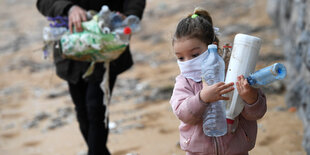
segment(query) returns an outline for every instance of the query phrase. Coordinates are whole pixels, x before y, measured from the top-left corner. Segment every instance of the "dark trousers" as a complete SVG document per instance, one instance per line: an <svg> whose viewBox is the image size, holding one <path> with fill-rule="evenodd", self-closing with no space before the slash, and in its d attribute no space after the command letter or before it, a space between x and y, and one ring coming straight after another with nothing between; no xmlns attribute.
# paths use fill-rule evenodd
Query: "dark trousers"
<svg viewBox="0 0 310 155"><path fill-rule="evenodd" d="M73 101L77 115L77 119L79 123L80 130L88 146L88 155L110 155L107 146L107 140L109 131L108 127L106 128L104 123L106 107L103 104L103 92L100 87L100 82L88 82L81 78L76 84L69 83L69 91ZM110 76L110 87L111 93L116 80L116 76Z"/></svg>

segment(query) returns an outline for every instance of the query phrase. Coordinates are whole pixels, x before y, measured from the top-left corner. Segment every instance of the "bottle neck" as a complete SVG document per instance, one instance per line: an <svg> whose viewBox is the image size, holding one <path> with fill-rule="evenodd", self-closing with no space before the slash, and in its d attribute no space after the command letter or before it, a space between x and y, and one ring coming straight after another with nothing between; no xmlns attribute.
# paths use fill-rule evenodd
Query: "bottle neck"
<svg viewBox="0 0 310 155"><path fill-rule="evenodd" d="M251 76L250 76L246 78L250 86L251 85L252 86L256 84L257 83L256 79L255 79Z"/></svg>
<svg viewBox="0 0 310 155"><path fill-rule="evenodd" d="M209 51L208 49L209 53L217 53L217 49L209 49Z"/></svg>

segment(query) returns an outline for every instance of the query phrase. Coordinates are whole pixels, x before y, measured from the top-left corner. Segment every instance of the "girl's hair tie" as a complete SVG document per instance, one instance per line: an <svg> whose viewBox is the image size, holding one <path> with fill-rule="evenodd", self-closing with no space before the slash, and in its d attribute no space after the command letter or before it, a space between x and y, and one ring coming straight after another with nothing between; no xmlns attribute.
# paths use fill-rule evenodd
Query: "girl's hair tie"
<svg viewBox="0 0 310 155"><path fill-rule="evenodd" d="M194 14L190 17L194 19L195 18L199 16L200 15Z"/></svg>

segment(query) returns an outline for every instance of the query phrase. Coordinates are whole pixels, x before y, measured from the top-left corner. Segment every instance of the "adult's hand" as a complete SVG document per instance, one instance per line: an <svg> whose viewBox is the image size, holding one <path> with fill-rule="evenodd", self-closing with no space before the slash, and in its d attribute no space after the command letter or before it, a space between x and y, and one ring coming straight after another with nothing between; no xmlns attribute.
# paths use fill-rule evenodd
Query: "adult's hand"
<svg viewBox="0 0 310 155"><path fill-rule="evenodd" d="M78 32L82 32L83 30L82 26L82 22L87 20L86 15L86 11L82 8L76 5L73 5L70 9L68 13L69 19L69 26L68 24L69 28L71 34L73 31L73 25L74 27L77 33Z"/></svg>

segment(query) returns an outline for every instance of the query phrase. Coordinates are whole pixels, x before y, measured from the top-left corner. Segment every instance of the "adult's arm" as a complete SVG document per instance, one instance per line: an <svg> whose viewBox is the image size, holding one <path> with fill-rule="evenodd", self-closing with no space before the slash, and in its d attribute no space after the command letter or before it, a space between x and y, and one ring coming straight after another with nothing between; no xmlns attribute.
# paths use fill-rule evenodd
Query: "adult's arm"
<svg viewBox="0 0 310 155"><path fill-rule="evenodd" d="M53 16L51 17L60 16L67 16L68 14L69 9L75 4L73 0L37 0L36 6L40 13L41 13L45 16Z"/></svg>
<svg viewBox="0 0 310 155"><path fill-rule="evenodd" d="M139 17L141 20L142 18L143 12L145 7L146 1L144 0L125 0L124 3L123 8L124 6L124 14L127 16L131 15L135 15Z"/></svg>

